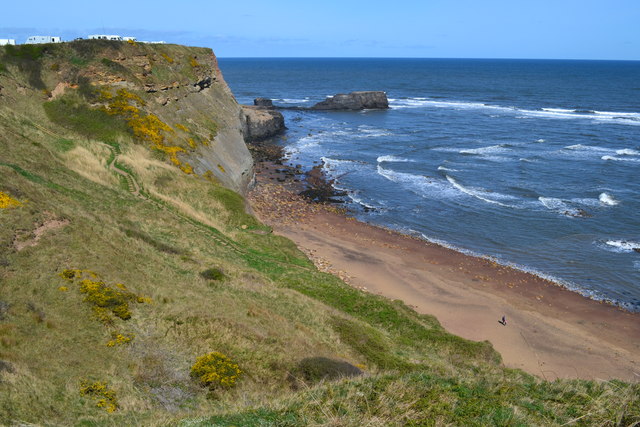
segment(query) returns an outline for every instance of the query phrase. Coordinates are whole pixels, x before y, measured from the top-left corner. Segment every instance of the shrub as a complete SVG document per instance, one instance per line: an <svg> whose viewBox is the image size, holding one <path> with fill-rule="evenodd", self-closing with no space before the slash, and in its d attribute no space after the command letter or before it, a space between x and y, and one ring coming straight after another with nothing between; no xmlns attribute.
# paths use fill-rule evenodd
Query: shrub
<svg viewBox="0 0 640 427"><path fill-rule="evenodd" d="M13 198L9 195L5 193L0 191L0 209L5 209L18 207L23 206L21 202Z"/></svg>
<svg viewBox="0 0 640 427"><path fill-rule="evenodd" d="M342 378L360 376L363 372L359 368L347 362L323 357L311 357L302 359L292 374L294 379L298 379L310 384L316 383L322 380L334 380Z"/></svg>
<svg viewBox="0 0 640 427"><path fill-rule="evenodd" d="M200 273L200 276L207 280L212 280L217 281L222 280L226 277L225 276L224 272L219 268L212 268L205 270Z"/></svg>
<svg viewBox="0 0 640 427"><path fill-rule="evenodd" d="M5 50L6 54L11 57L23 59L29 59L34 60L39 59L42 55L44 50L44 46L40 45L32 44L24 44L20 45L6 45Z"/></svg>
<svg viewBox="0 0 640 427"><path fill-rule="evenodd" d="M82 380L80 387L80 394L84 396L88 396L97 401L96 406L103 408L108 412L113 412L118 409L118 404L115 391L111 390L106 382L91 382L87 380Z"/></svg>
<svg viewBox="0 0 640 427"><path fill-rule="evenodd" d="M116 332L112 332L111 337L113 338L105 344L109 347L113 347L118 345L122 345L130 343L134 338L134 334L127 335Z"/></svg>
<svg viewBox="0 0 640 427"><path fill-rule="evenodd" d="M70 269L65 269L59 275L66 280L70 282L76 282L79 284L81 293L85 294L84 300L92 305L93 310L97 318L106 325L114 324L112 315L123 320L127 320L131 318L131 314L129 302L134 301L138 303L150 302L149 299L136 294L128 290L125 285L119 283L112 287L108 285L103 281L98 278L97 274L88 270Z"/></svg>
<svg viewBox="0 0 640 427"><path fill-rule="evenodd" d="M208 387L213 390L219 388L230 388L234 386L242 373L238 365L225 355L219 352L212 352L205 355L198 357L190 372L191 377L196 379L204 386Z"/></svg>

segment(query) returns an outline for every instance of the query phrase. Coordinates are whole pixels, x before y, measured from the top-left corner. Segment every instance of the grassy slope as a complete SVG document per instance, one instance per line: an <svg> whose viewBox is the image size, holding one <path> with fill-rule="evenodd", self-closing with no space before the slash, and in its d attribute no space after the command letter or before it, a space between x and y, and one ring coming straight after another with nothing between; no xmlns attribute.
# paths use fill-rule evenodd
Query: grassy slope
<svg viewBox="0 0 640 427"><path fill-rule="evenodd" d="M108 140L90 116L81 125L52 123L44 110L39 79L10 62L1 79L25 79L33 88L10 105L0 103L0 190L26 203L21 207L0 211L0 309L0 346L0 398L0 423L109 424L296 425L308 424L379 425L398 424L429 425L446 423L486 425L551 424L628 424L640 420L639 387L617 382L558 381L553 383L542 382L523 373L501 368L498 356L487 343L473 343L446 333L433 317L419 315L403 305L355 290L331 276L317 271L291 242L274 235L245 212L242 197L201 177L186 175L115 127ZM57 276L65 267L95 270L107 284L123 283L133 292L152 298L152 304L133 304L131 319L106 327L96 320L77 287ZM302 358L317 356L341 359L364 367L364 377L292 390L288 378ZM235 360L245 373L235 389L211 394L193 383L188 373L197 356L218 350ZM119 409L111 414L96 406L95 401L79 393L81 380L107 381L118 397ZM36 227L52 218L69 220L69 224L43 234L35 246L16 251L13 239L28 240ZM113 161L143 187L142 198L131 193L131 183L108 167ZM107 347L113 331L136 335L129 345ZM208 282L198 274L211 267L222 268L227 279ZM188 55L190 51L173 48L172 56ZM46 87L47 74L39 78Z"/></svg>

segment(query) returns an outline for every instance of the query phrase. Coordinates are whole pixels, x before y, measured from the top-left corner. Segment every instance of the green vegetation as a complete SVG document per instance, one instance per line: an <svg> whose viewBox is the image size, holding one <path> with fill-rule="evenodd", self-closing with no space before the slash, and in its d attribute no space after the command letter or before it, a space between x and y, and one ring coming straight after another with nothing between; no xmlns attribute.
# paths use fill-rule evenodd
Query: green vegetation
<svg viewBox="0 0 640 427"><path fill-rule="evenodd" d="M117 139L128 132L126 124L122 120L117 117L113 116L102 110L89 108L87 104L76 96L72 95L44 103L45 112L51 121L74 131L87 138L93 138L101 140L113 141Z"/></svg>
<svg viewBox="0 0 640 427"><path fill-rule="evenodd" d="M0 209L0 416L0 424L95 425L279 425L632 425L640 420L640 385L613 381L544 381L516 370L505 369L490 344L471 342L447 333L433 316L420 315L405 305L349 287L334 276L319 272L291 241L277 235L246 212L243 197L217 183L211 174L188 174L172 163L168 154L156 155L147 141L138 139L124 117L104 112L101 88L115 95L127 73L110 63L129 55L150 60L148 68L118 60L118 64L159 91L156 95L138 85L124 92L142 100L119 105L137 108L139 116L153 115L176 131L164 134L165 141L189 151L188 138L201 145L217 131L217 111L181 104L181 113L153 100L175 81L188 87L192 58L198 57L197 73L205 72L207 50L175 46L83 41L45 47L34 59L32 51L9 55L0 49L7 73L0 75L3 92L16 102L0 105L0 191L7 209ZM56 95L46 99L39 87L29 85L34 72L19 68L30 61L39 63L39 80ZM32 239L37 228L49 224L32 246L17 249L16 238ZM222 103L226 92L215 83L211 89ZM63 92L57 87L64 76L66 85ZM160 66L166 81L154 73Z"/></svg>

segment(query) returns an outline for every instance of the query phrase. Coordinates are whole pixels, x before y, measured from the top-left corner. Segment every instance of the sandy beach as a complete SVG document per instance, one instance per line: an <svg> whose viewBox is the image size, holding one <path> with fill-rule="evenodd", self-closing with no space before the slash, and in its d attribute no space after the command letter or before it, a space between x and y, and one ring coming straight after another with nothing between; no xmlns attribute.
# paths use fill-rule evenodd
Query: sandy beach
<svg viewBox="0 0 640 427"><path fill-rule="evenodd" d="M501 355L505 366L520 369L544 379L569 378L640 381L640 313L631 313L610 305L591 300L531 274L500 265L487 259L473 257L427 242L354 220L333 206L308 202L298 195L302 184L279 166L265 161L257 164L257 182L249 198L254 213L278 233L291 239L323 270L336 274L352 286L393 299L400 299L420 313L435 315L449 332L471 340L488 340ZM498 322L503 315L506 319L506 326Z"/></svg>

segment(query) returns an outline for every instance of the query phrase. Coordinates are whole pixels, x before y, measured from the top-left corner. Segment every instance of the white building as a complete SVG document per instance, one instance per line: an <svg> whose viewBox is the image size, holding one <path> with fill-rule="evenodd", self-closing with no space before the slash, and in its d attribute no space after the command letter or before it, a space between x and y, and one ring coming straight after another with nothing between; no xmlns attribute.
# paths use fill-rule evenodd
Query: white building
<svg viewBox="0 0 640 427"><path fill-rule="evenodd" d="M14 45L16 44L15 39L0 39L0 46L9 45Z"/></svg>
<svg viewBox="0 0 640 427"><path fill-rule="evenodd" d="M100 34L96 35L88 35L88 39L104 40L119 41L123 41L123 37L122 37L118 35L105 35Z"/></svg>
<svg viewBox="0 0 640 427"><path fill-rule="evenodd" d="M60 37L52 36L30 36L25 43L26 44L34 44L55 43L61 43L62 41Z"/></svg>
<svg viewBox="0 0 640 427"><path fill-rule="evenodd" d="M129 36L125 36L121 38L124 40L122 41L131 41L136 42L138 38Z"/></svg>

